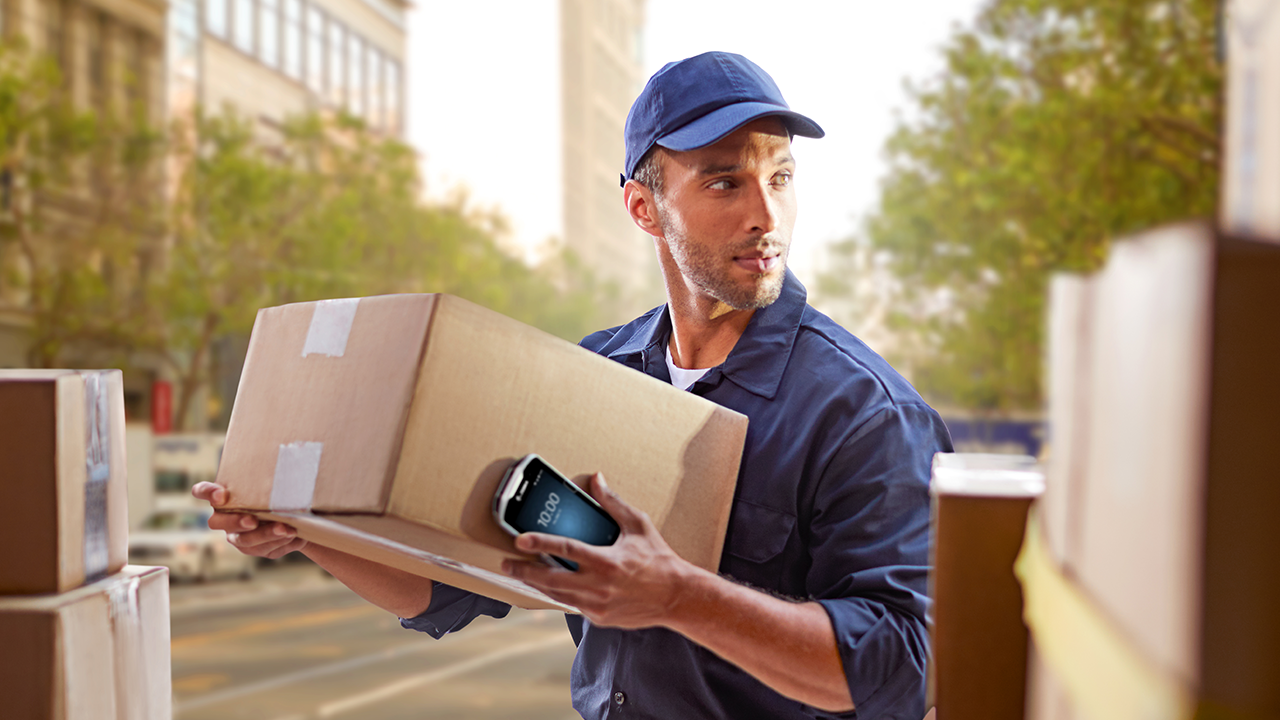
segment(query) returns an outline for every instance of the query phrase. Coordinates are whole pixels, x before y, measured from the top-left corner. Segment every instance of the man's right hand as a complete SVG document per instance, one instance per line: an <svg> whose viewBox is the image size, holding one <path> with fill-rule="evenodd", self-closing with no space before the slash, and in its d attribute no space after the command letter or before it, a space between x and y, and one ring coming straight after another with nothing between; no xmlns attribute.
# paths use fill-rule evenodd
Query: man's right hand
<svg viewBox="0 0 1280 720"><path fill-rule="evenodd" d="M208 522L209 529L226 531L228 542L245 554L272 559L277 559L291 552L301 550L307 546L307 541L298 537L295 529L282 523L269 521L260 521L252 515L236 512L230 512L219 510L227 503L228 493L226 487L210 482L201 482L192 487L192 494L195 498L209 502L214 511Z"/></svg>

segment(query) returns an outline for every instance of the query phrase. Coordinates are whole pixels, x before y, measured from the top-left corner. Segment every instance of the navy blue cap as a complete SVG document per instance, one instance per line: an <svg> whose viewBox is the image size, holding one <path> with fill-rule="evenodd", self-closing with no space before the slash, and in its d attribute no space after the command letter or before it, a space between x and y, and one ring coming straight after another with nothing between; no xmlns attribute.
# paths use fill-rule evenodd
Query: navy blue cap
<svg viewBox="0 0 1280 720"><path fill-rule="evenodd" d="M622 186L631 177L641 159L655 144L676 151L687 151L713 144L748 122L766 116L780 116L792 135L820 138L826 134L814 121L790 109L773 79L761 68L743 56L724 52L710 52L666 65L652 76L629 111L624 134L626 146L625 169L621 177Z"/></svg>

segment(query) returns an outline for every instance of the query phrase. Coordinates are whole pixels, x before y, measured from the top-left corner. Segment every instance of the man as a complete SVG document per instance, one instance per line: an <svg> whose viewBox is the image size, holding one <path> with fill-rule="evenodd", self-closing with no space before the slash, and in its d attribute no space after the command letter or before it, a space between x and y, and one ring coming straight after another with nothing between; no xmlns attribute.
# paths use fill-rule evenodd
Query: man
<svg viewBox="0 0 1280 720"><path fill-rule="evenodd" d="M623 527L620 539L610 547L593 547L565 538L529 533L517 539L519 549L574 559L578 573L535 563L509 563L505 569L515 577L583 611L568 621L578 648L572 674L573 705L585 718L634 717L659 719L777 717L921 718L925 715L924 680L928 654L926 578L929 468L933 452L951 450L944 424L903 379L863 344L806 304L804 289L785 267L796 211L791 136L822 137L818 124L790 110L769 75L740 55L709 53L666 66L650 80L627 118L623 196L630 216L654 239L669 302L624 326L592 334L582 346L745 414L751 419L719 575L696 568L672 553L649 519L612 494L597 474L589 490ZM274 557L299 548L368 599L402 616L402 625L441 637L483 614L502 617L506 605L302 542L291 529L218 513L209 525L237 533L233 541L246 552ZM220 505L226 491L205 483L195 493Z"/></svg>

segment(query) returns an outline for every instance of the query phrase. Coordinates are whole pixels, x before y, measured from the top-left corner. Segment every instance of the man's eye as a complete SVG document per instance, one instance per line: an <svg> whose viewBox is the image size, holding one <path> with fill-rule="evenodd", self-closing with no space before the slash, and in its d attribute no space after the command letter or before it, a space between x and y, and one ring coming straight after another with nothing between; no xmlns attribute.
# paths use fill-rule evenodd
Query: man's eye
<svg viewBox="0 0 1280 720"><path fill-rule="evenodd" d="M789 185L792 179L792 174L788 172L782 172L774 176L773 181L773 185L784 187Z"/></svg>
<svg viewBox="0 0 1280 720"><path fill-rule="evenodd" d="M719 190L727 190L732 188L733 186L732 182L728 179L721 179L714 181L708 185L708 189Z"/></svg>

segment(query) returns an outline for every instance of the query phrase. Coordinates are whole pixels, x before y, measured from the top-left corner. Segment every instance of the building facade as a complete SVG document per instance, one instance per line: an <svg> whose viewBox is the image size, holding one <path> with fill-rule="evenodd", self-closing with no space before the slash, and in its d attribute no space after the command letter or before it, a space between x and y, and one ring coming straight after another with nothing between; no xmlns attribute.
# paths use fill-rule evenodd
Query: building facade
<svg viewBox="0 0 1280 720"><path fill-rule="evenodd" d="M0 33L10 63L18 63L20 47L53 60L61 74L62 92L77 108L101 118L108 117L158 127L165 121L164 53L166 32L166 3L155 0L0 0ZM41 229L47 233L34 250L42 255L68 251L62 242L84 231L101 208L93 195L99 187L89 168L81 168L72 182L42 189L36 198L13 185L24 181L6 166L0 179L0 223L7 224L6 236L18 233L19 213L30 214L29 202L41 204L48 222ZM0 243L0 335L0 367L25 367L30 365L32 319L27 284L14 278L25 278L31 271L31 261L20 253L16 242ZM125 380L129 413L138 413L146 391L146 379L134 376ZM87 367L96 358L88 357L83 361Z"/></svg>
<svg viewBox="0 0 1280 720"><path fill-rule="evenodd" d="M642 46L645 0L560 0L561 52L562 160L565 246L601 279L615 283L625 300L633 300L638 308L647 308L663 299L652 241L634 225L624 207L618 181L624 162L623 130L630 105L643 86Z"/></svg>
<svg viewBox="0 0 1280 720"><path fill-rule="evenodd" d="M289 117L314 112L345 112L363 119L371 129L402 139L405 131L405 69L408 3L401 0L202 0L172 0L170 81L172 113L179 117L197 103L210 113L232 108L268 127L277 127Z"/></svg>

